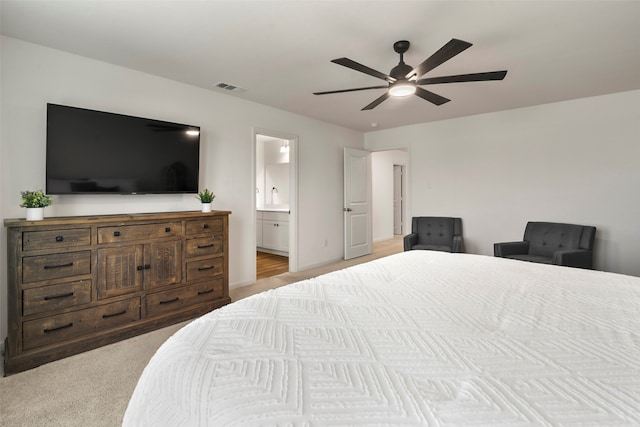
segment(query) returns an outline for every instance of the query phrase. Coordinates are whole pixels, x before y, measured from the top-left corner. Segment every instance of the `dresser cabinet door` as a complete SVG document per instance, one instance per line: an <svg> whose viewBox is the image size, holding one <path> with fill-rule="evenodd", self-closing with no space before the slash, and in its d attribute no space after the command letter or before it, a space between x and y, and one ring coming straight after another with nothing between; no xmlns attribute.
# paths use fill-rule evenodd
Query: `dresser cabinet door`
<svg viewBox="0 0 640 427"><path fill-rule="evenodd" d="M144 245L134 245L130 246L98 249L98 266L97 293L98 299L102 299L112 297L142 290L143 286L144 270L145 266L143 257L144 249Z"/></svg>
<svg viewBox="0 0 640 427"><path fill-rule="evenodd" d="M182 246L180 241L163 242L150 243L149 248L149 253L145 258L149 261L144 264L144 280L146 289L159 287L181 282L182 278L181 248Z"/></svg>

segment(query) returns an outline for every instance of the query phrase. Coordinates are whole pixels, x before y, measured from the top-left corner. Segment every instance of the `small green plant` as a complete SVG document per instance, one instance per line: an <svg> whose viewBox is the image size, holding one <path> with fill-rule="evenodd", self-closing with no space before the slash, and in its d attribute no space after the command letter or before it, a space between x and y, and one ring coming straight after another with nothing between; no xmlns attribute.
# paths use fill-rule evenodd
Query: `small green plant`
<svg viewBox="0 0 640 427"><path fill-rule="evenodd" d="M49 206L53 203L52 197L44 194L42 190L38 190L36 191L22 191L21 194L22 199L22 203L19 207L34 208L41 208Z"/></svg>
<svg viewBox="0 0 640 427"><path fill-rule="evenodd" d="M215 195L207 189L205 189L199 193L197 197L201 202L202 203L211 203L215 197Z"/></svg>

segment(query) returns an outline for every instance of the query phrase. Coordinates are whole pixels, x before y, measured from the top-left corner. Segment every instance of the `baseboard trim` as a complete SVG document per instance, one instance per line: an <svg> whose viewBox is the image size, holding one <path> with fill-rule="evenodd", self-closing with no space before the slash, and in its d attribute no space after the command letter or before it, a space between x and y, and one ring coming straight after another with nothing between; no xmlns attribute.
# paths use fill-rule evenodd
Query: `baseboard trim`
<svg viewBox="0 0 640 427"><path fill-rule="evenodd" d="M273 250L260 247L257 247L257 251L260 252L287 257L289 256L289 253L287 252L277 250Z"/></svg>
<svg viewBox="0 0 640 427"><path fill-rule="evenodd" d="M255 281L249 280L247 281L242 281L236 282L229 284L229 289L234 289L252 285L255 284Z"/></svg>
<svg viewBox="0 0 640 427"><path fill-rule="evenodd" d="M304 271L310 269L322 267L339 262L345 260L342 258L338 258L330 260L329 260L314 264L299 266L299 270L297 271Z"/></svg>

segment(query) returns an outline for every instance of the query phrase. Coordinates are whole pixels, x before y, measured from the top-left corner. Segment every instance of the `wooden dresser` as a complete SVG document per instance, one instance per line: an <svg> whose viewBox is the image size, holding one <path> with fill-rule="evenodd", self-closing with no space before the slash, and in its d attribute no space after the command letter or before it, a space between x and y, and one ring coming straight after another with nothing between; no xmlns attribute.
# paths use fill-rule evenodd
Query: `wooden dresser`
<svg viewBox="0 0 640 427"><path fill-rule="evenodd" d="M8 335L5 345L4 374L16 373L49 362L198 316L229 303L228 276L228 211L215 211L210 213L188 212L50 218L40 221L6 219L8 246Z"/></svg>

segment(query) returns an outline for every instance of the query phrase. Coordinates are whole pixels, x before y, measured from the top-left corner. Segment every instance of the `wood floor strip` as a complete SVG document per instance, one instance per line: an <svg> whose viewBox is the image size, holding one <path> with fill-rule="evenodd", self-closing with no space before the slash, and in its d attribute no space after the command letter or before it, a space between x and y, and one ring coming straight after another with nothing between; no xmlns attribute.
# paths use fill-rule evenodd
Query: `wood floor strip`
<svg viewBox="0 0 640 427"><path fill-rule="evenodd" d="M257 252L256 257L257 275L257 279L260 279L275 276L289 271L289 261L288 257L281 256L262 252Z"/></svg>

